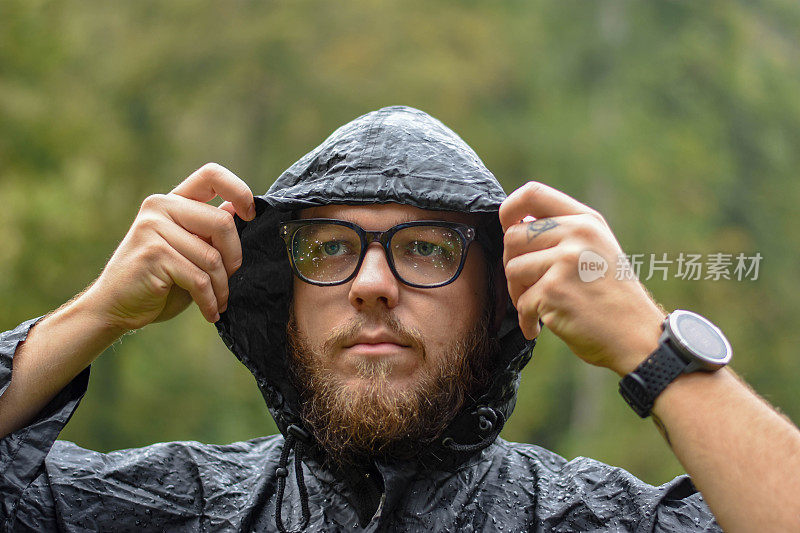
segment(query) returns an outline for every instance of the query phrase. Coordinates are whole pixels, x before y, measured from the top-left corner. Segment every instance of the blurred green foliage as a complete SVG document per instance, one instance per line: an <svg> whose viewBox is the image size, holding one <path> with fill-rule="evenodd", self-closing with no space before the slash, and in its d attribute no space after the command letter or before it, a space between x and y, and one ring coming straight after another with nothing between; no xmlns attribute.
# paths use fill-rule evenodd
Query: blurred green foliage
<svg viewBox="0 0 800 533"><path fill-rule="evenodd" d="M474 147L510 191L534 176L603 211L627 253L760 252L764 258L757 281L648 281L647 286L666 309L691 308L711 318L729 335L735 351L734 367L763 395L795 420L800 419L798 336L800 229L798 218L800 148L800 6L795 2L474 1L234 2L54 2L13 0L0 3L0 292L2 330L59 306L95 279L148 194L167 191L207 160L228 165L260 194L288 166L342 124L367 111L395 103L416 106L443 120ZM276 431L252 379L194 307L173 320L126 336L93 364L89 393L61 437L102 451L176 439L226 443ZM640 421L618 397L614 374L580 363L556 337L546 330L524 375L517 408L502 435L507 439L538 443L568 457L587 455L625 468L656 485L682 471L651 423Z"/></svg>

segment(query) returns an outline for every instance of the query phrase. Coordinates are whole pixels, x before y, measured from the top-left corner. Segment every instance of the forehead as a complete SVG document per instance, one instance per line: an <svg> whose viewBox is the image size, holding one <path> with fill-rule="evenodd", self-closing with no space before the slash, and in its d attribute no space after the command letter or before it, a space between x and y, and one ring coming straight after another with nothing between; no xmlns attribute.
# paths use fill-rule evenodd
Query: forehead
<svg viewBox="0 0 800 533"><path fill-rule="evenodd" d="M436 220L457 222L476 225L480 217L474 214L422 209L408 205L393 203L385 204L353 205L344 205L336 204L316 207L305 209L300 212L300 218L328 218L349 221L357 224L367 230L384 230L401 223L422 220Z"/></svg>

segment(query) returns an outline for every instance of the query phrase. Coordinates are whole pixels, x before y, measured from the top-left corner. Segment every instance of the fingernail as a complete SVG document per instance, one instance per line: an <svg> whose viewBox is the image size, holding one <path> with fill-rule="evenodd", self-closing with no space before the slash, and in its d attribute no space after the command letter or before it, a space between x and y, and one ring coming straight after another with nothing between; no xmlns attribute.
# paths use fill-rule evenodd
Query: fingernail
<svg viewBox="0 0 800 533"><path fill-rule="evenodd" d="M213 321L214 322L216 322L220 320L220 314L218 313L216 313L214 318Z"/></svg>
<svg viewBox="0 0 800 533"><path fill-rule="evenodd" d="M253 204L251 204L248 209L248 216L251 220L256 217L256 212L255 205Z"/></svg>

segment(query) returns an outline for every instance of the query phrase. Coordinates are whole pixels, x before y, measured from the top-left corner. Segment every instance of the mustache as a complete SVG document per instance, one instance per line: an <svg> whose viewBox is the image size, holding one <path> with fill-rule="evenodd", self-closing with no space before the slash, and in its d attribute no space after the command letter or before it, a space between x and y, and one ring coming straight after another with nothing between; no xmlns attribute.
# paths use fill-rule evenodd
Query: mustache
<svg viewBox="0 0 800 533"><path fill-rule="evenodd" d="M383 326L398 338L402 343L411 347L421 354L422 359L426 360L426 349L422 334L417 329L405 327L390 311L383 311L379 314L367 315L360 315L348 322L335 327L322 347L323 353L330 355L338 349L353 343L359 336L362 330L368 326L372 328Z"/></svg>

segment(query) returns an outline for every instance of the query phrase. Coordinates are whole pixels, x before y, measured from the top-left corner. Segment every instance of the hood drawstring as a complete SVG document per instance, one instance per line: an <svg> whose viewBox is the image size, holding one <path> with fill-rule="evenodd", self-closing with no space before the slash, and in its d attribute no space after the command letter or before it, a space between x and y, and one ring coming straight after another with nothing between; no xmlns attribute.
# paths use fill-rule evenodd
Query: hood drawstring
<svg viewBox="0 0 800 533"><path fill-rule="evenodd" d="M479 428L481 432L489 431L490 433L478 442L473 444L466 444L458 443L451 437L445 437L442 441L442 445L455 451L464 452L470 452L482 449L491 444L497 437L502 429L505 420L503 413L489 407L480 407L473 413L478 415L479 419Z"/></svg>
<svg viewBox="0 0 800 533"><path fill-rule="evenodd" d="M293 424L288 426L287 435L276 472L278 486L275 519L278 530L282 533L288 533L283 523L282 516L282 504L288 472L287 468L288 456L292 447L296 445L294 463L295 461L295 477L300 494L300 498L303 521L296 533L302 531L309 525L310 517L308 494L302 469L302 459L306 444L310 442L310 434L300 427Z"/></svg>
<svg viewBox="0 0 800 533"><path fill-rule="evenodd" d="M287 466L289 453L295 447L295 476L300 496L301 508L303 521L299 528L292 533L302 532L310 523L310 514L307 488L305 484L302 468L302 459L305 451L306 445L310 444L311 438L310 434L298 425L292 424L287 427L287 435L276 472L278 486L275 519L277 529L282 533L289 533L282 520L282 504L288 472ZM485 406L479 408L474 412L478 417L480 432L490 432L478 442L471 444L456 443L453 438L448 436L442 440L442 445L450 449L461 452L470 452L482 449L491 444L497 437L502 429L505 419L503 413L497 410Z"/></svg>

